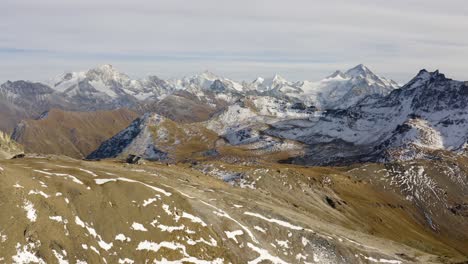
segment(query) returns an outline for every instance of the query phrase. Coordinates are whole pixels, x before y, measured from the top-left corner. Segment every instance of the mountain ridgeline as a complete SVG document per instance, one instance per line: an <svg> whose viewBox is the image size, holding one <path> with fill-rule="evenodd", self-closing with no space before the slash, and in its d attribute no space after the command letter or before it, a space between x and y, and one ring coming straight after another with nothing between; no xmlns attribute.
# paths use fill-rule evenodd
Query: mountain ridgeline
<svg viewBox="0 0 468 264"><path fill-rule="evenodd" d="M190 77L179 79L164 80L154 76L136 80L118 71L110 65L105 65L83 72L65 73L43 83L23 81L6 82L0 86L0 105L3 115L0 129L10 132L19 121L25 118L34 118L53 108L72 111L84 111L111 110L125 107L143 114L149 111L155 111L174 120L186 122L201 121L209 119L212 115L228 105L248 95L268 96L300 102L323 108L343 106L340 101L354 102L370 94L387 94L393 89L397 87L396 83L374 74L363 65L359 65L343 74L333 75L318 82L305 81L301 82L290 82L277 75L272 78L258 78L252 82L238 82L207 72Z"/></svg>
<svg viewBox="0 0 468 264"><path fill-rule="evenodd" d="M156 120L162 120L170 126L145 122L137 125L129 123L137 116L129 115L118 123L101 125L115 127L104 133L97 126L89 125L102 119L95 117L86 121L87 127L95 133L85 139L104 144L98 149L96 143L76 150L55 150L49 153L70 155L76 157L92 153L89 158L121 157L125 153L156 159L175 161L174 156L186 159L203 156L206 151L217 154L208 156L214 158L228 148L240 150L242 155L236 152L231 159L268 157L283 162L311 165L328 165L351 164L357 162L385 162L420 158L433 159L443 151L464 153L467 147L468 115L466 82L452 80L437 71L433 72L422 70L409 82L400 88L396 82L375 74L362 64L344 72L338 71L318 82L305 81L291 82L278 75L270 78L258 78L251 82L237 82L208 72L180 79L164 80L152 75L137 81L118 71L110 65L105 65L83 72L66 73L44 83L34 83L22 81L8 82L0 86L0 108L9 110L5 122L1 122L5 131L16 130L12 137L21 142L27 150L45 149L34 143L34 137L26 141L25 135L40 135L42 119L40 114L53 108L94 113L126 107L143 116L140 120L150 120L150 112ZM190 139L191 133L203 138L204 146L191 150L187 147L179 147L188 140L175 140L170 148L166 135L155 135L155 127L162 127L169 136L180 135L173 131L184 131ZM81 133L67 127L65 141L75 142ZM38 119L33 126L15 120ZM131 125L121 132L122 125ZM177 150L177 155L169 152Z"/></svg>

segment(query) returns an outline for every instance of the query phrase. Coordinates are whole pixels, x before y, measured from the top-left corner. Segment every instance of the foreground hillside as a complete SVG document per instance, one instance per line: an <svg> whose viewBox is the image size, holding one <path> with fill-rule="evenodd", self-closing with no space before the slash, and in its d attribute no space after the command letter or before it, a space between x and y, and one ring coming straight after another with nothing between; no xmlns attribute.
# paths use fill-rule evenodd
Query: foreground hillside
<svg viewBox="0 0 468 264"><path fill-rule="evenodd" d="M429 263L459 263L468 260L467 182L468 160L463 157L449 157L444 161L435 162L419 161L383 165L367 164L344 168L309 168L290 165L247 163L232 165L217 161L165 166L155 163L144 165L129 165L114 161L88 162L53 156L0 161L0 211L9 213L0 213L0 262L39 263L143 263L147 262L202 263Z"/></svg>

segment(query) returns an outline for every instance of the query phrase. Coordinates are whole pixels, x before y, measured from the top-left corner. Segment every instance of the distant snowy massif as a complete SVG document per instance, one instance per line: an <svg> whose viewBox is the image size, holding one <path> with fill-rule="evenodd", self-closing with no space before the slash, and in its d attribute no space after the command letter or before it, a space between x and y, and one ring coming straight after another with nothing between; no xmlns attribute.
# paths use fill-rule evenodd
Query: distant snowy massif
<svg viewBox="0 0 468 264"><path fill-rule="evenodd" d="M38 117L52 108L79 111L90 111L126 107L146 115L126 129L112 138L93 153L92 158L116 157L121 153L135 152L150 159L156 160L168 156L159 150L158 142L145 126L157 126L165 118L181 123L196 123L214 132L228 144L235 146L248 146L250 150L273 151L287 151L292 148L302 148L303 155L290 158L288 162L313 165L338 164L367 161L390 161L396 159L431 158L435 150L463 152L467 149L468 113L468 83L449 79L440 73L422 70L408 83L400 87L396 82L375 74L363 64L343 72L338 71L319 81L307 81L291 82L278 75L268 78L258 78L251 82L238 82L208 72L180 79L164 80L152 75L138 81L118 71L110 65L104 65L88 71L67 73L43 83L20 81L3 83L0 88L0 108L10 114L11 124L26 117Z"/></svg>

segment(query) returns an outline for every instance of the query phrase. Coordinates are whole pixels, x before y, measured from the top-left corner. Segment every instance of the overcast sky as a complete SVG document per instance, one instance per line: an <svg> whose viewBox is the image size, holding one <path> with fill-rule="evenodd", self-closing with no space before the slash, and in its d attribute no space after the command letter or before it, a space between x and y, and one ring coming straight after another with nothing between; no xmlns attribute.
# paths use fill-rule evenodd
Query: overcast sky
<svg viewBox="0 0 468 264"><path fill-rule="evenodd" d="M151 73L166 78L184 76L207 70L238 80L251 80L258 76L269 76L277 73L291 80L318 80L338 69L345 70L362 62L376 73L403 83L412 77L422 68L430 70L438 69L451 78L468 80L468 4L466 0L287 0L170 0L166 1L156 0L0 0L0 81L22 79L39 81L48 79L67 71L83 70L107 63L137 79Z"/></svg>

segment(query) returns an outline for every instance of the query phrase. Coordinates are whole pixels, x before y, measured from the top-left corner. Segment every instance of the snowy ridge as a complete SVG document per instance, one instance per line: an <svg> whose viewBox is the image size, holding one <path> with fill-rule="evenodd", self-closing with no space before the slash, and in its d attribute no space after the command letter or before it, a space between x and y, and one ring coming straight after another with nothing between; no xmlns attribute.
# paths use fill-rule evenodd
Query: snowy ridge
<svg viewBox="0 0 468 264"><path fill-rule="evenodd" d="M317 161L325 159L324 155L341 159L360 160L386 160L396 158L391 150L396 149L408 150L411 145L411 151L405 154L407 159L419 157L421 153L432 150L452 150L461 149L467 141L468 121L468 108L467 104L468 88L464 82L448 79L437 71L430 73L423 69L415 78L402 88L395 90L386 97L376 98L369 97L346 110L340 110L326 111L320 119L296 120L288 120L273 124L268 133L282 138L293 139L316 147L305 160L315 159ZM324 146L327 152L321 151ZM332 149L336 152L328 152Z"/></svg>
<svg viewBox="0 0 468 264"><path fill-rule="evenodd" d="M386 95L400 86L395 82L379 76L370 71L366 66L361 64L343 73L344 72L338 71L326 78L318 82L313 82L305 81L297 85L304 91L307 98L306 101L312 103L318 107L323 108L338 108L343 109L351 106L355 104L360 100L369 95Z"/></svg>
<svg viewBox="0 0 468 264"><path fill-rule="evenodd" d="M384 95L398 86L396 83L374 74L362 64L344 73L338 72L318 82L305 81L299 82L291 82L277 74L269 78L260 77L252 82L238 82L212 73L207 71L193 76L180 79L164 80L153 75L142 79L133 79L111 66L106 64L86 71L64 73L44 83L16 82L8 82L2 85L0 91L0 97L9 98L10 101L18 100L21 96L33 94L38 97L35 101L43 100L66 110L82 110L113 109L122 107L137 108L142 104L157 102L162 100L168 96L180 91L188 93L209 105L216 105L219 100L229 103L233 103L247 95L267 96L301 102L321 108L334 108L352 105L364 97L370 95ZM47 109L42 109L38 112L47 111Z"/></svg>

